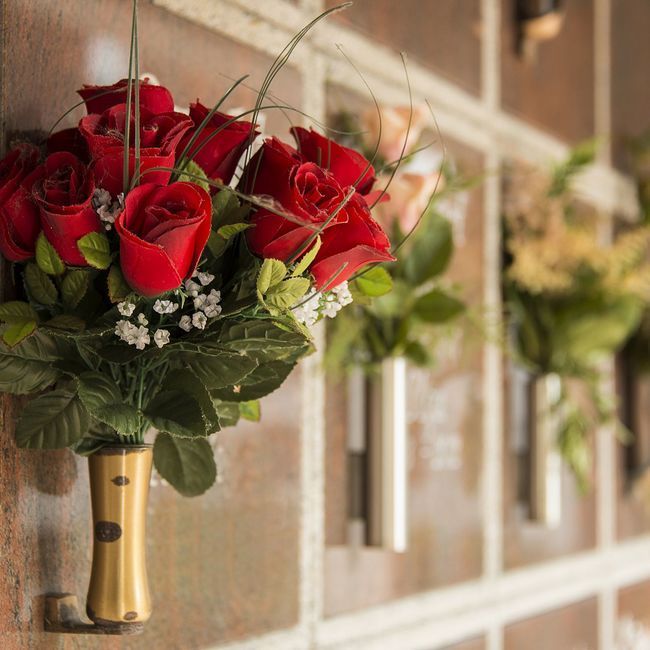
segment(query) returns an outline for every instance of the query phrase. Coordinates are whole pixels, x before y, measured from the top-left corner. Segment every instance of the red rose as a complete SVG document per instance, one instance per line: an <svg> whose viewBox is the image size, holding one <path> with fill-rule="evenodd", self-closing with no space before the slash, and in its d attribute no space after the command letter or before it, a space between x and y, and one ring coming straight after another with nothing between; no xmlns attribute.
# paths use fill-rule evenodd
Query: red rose
<svg viewBox="0 0 650 650"><path fill-rule="evenodd" d="M48 155L56 152L65 151L72 153L85 163L89 162L90 158L87 144L85 140L77 127L60 130L52 134L47 140L46 147Z"/></svg>
<svg viewBox="0 0 650 650"><path fill-rule="evenodd" d="M255 227L247 231L247 241L252 252L261 257L292 261L297 253L314 236L315 228L323 228L321 249L310 267L319 290L326 290L348 279L355 271L369 263L395 260L389 252L390 242L373 218L362 196L356 193L341 207L349 188L343 188L333 175L312 162L305 162L295 149L274 138L265 142L248 167L249 173L255 177L253 194L271 196L288 216L283 216L268 209L257 209L251 219Z"/></svg>
<svg viewBox="0 0 650 650"><path fill-rule="evenodd" d="M356 272L370 263L396 261L390 253L390 241L380 226L373 218L363 197L355 193L344 208L348 218L346 222L335 222L321 234L322 245L310 267L317 288L321 291L327 291L348 279Z"/></svg>
<svg viewBox="0 0 650 650"><path fill-rule="evenodd" d="M41 172L40 168L34 169L38 162L39 154L38 148L29 144L21 144L10 152L0 163L0 251L5 258L11 261L22 261L33 257L35 241L40 231L40 225L38 209L32 200L31 191L32 185L40 176Z"/></svg>
<svg viewBox="0 0 650 650"><path fill-rule="evenodd" d="M114 84L107 86L84 85L77 93L83 98L88 113L102 113L106 110L118 104L125 104L127 100L128 80L122 79ZM174 111L174 101L170 92L165 87L149 84L148 80L140 81L139 92L139 100L140 106L155 114L166 113ZM132 94L133 101L135 101L135 85Z"/></svg>
<svg viewBox="0 0 650 650"><path fill-rule="evenodd" d="M374 168L362 154L350 148L343 146L311 129L307 130L301 127L294 127L290 130L296 140L300 153L306 160L314 162L330 172L343 187L354 186L359 193L364 195L370 192L376 179Z"/></svg>
<svg viewBox="0 0 650 650"><path fill-rule="evenodd" d="M232 116L216 111L202 131L189 152L189 157L197 163L205 172L210 179L219 179L225 184L229 183L236 170L238 162L247 146L258 135L257 131L251 137L254 127L252 123L244 121L236 121L223 128L224 124L230 120ZM185 148L201 123L209 113L209 109L197 101L197 103L190 104L190 115L194 123L194 127L186 133L177 151L182 152Z"/></svg>
<svg viewBox="0 0 650 650"><path fill-rule="evenodd" d="M88 145L93 162L93 169L97 186L107 190L114 195L123 192L124 136L126 122L126 104L120 104L110 108L100 115L96 114L89 115L81 119L79 128ZM142 107L140 115L140 174L154 167L173 167L178 144L186 131L192 126L191 120L185 115L175 112L155 114ZM141 175L149 183L167 184L171 175L170 171L156 171ZM135 169L135 152L133 148L135 136L135 121L132 113L131 120L129 169L131 177Z"/></svg>
<svg viewBox="0 0 650 650"><path fill-rule="evenodd" d="M127 194L125 208L114 224L120 239L120 262L124 276L129 284L140 294L147 297L156 296L179 287L183 281L193 274L210 235L212 206L209 194L195 183L177 182L165 187L149 183L139 186Z"/></svg>
<svg viewBox="0 0 650 650"><path fill-rule="evenodd" d="M88 266L77 246L77 241L90 232L98 232L102 230L100 219L91 204L95 186L92 173L74 154L67 152L58 152L48 156L44 164L42 176L33 186L33 195L40 208L41 224L46 237L67 264L75 266Z"/></svg>

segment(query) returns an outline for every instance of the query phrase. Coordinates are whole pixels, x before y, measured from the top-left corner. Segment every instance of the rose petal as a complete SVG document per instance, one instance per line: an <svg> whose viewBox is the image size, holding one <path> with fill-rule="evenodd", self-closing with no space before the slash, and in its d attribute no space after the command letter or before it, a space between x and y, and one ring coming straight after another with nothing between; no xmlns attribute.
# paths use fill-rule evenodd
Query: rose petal
<svg viewBox="0 0 650 650"><path fill-rule="evenodd" d="M117 104L125 103L127 98L128 80L123 79L110 86L99 86L85 85L77 92L85 102L88 113L102 113L109 108ZM140 105L155 114L170 112L174 110L174 100L169 90L162 86L150 84L146 80L139 86L139 99ZM135 93L132 94L135 102Z"/></svg>

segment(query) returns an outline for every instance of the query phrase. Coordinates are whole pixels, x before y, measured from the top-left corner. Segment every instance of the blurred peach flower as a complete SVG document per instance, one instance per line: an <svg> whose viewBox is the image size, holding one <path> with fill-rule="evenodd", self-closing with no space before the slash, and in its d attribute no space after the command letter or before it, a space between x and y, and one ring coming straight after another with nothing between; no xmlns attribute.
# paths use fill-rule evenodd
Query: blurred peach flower
<svg viewBox="0 0 650 650"><path fill-rule="evenodd" d="M391 201L381 202L375 206L373 213L379 222L389 231L396 220L405 234L415 227L422 213L426 208L433 193L441 190L444 184L444 180L438 171L427 174L407 173L397 173L393 179L388 189ZM379 179L378 186L384 187L389 179L389 174L383 174Z"/></svg>
<svg viewBox="0 0 650 650"><path fill-rule="evenodd" d="M409 123L410 107L381 107L381 139L378 150L379 155L388 163L394 162L400 158ZM424 130L430 117L428 109L425 105L414 105L413 112L405 154L406 156L413 150ZM362 116L362 124L364 145L372 151L376 145L379 134L379 116L375 108L365 112Z"/></svg>

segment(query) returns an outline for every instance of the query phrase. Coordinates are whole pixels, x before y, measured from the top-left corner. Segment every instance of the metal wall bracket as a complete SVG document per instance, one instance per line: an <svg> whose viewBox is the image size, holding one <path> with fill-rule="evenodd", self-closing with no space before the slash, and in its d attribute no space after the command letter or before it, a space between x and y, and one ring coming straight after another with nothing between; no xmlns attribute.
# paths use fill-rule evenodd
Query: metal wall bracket
<svg viewBox="0 0 650 650"><path fill-rule="evenodd" d="M145 626L141 623L131 623L123 625L116 624L104 626L82 620L79 611L77 596L69 593L50 595L45 596L45 607L44 628L46 632L56 633L102 635L133 635L142 633Z"/></svg>

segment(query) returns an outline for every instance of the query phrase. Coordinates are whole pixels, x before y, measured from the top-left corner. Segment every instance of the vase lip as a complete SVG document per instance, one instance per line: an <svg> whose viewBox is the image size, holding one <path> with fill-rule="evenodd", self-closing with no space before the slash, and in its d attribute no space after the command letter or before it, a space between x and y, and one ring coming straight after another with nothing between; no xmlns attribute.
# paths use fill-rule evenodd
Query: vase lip
<svg viewBox="0 0 650 650"><path fill-rule="evenodd" d="M127 444L111 443L100 448L91 455L109 455L119 453L138 452L150 450L153 448L153 444L149 443L135 444Z"/></svg>

